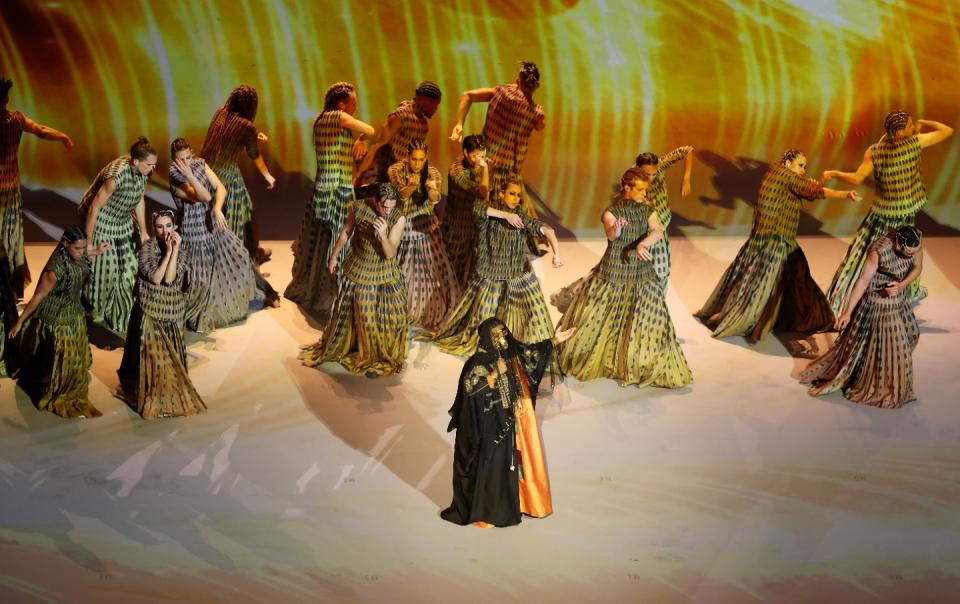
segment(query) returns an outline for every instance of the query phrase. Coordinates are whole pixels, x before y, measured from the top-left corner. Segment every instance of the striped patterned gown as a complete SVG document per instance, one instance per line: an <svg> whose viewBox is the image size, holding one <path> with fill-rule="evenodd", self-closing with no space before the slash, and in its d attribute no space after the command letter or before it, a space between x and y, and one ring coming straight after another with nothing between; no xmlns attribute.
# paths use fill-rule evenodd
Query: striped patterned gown
<svg viewBox="0 0 960 604"><path fill-rule="evenodd" d="M92 279L88 282L87 297L92 306L91 317L94 323L101 324L118 333L126 332L133 304L133 294L138 264L134 240L134 221L131 215L143 197L147 176L142 175L132 164L130 156L123 156L109 163L100 172L84 196L79 207L80 216L84 225L91 204L106 180L114 179L116 188L104 207L99 211L90 246L96 246L103 242L109 242L110 246L106 251L92 259Z"/></svg>
<svg viewBox="0 0 960 604"><path fill-rule="evenodd" d="M477 244L478 230L473 209L475 204L486 202L479 194L479 179L474 171L463 166L463 158L454 162L449 171L448 178L448 193L446 197L444 219L441 225L441 233L455 278L463 290L468 286L473 277Z"/></svg>
<svg viewBox="0 0 960 604"><path fill-rule="evenodd" d="M373 228L377 216L367 203L359 202L354 205L355 225L342 270L342 283L329 321L319 342L303 348L298 358L307 366L314 367L329 361L338 362L349 371L356 374L381 375L396 373L402 369L408 350L408 327L406 287L397 259L387 259ZM398 207L387 217L388 233L403 215Z"/></svg>
<svg viewBox="0 0 960 604"><path fill-rule="evenodd" d="M92 359L82 298L85 283L90 279L91 269L88 259L73 260L62 246L57 246L42 272L52 272L56 277L55 285L24 323L16 341L19 365L18 384L31 398L39 409L49 411L63 417L94 417L102 414L88 400L89 371Z"/></svg>
<svg viewBox="0 0 960 604"><path fill-rule="evenodd" d="M245 152L249 158L256 159L260 155L257 130L253 122L235 113L228 112L225 107L221 107L214 115L208 128L200 156L205 160L226 188L226 197L223 208L224 215L231 231L243 240L248 252L255 256L259 242L253 223L253 204L244 182L239 163L240 155Z"/></svg>
<svg viewBox="0 0 960 604"><path fill-rule="evenodd" d="M30 276L24 252L23 222L18 159L18 150L25 123L25 117L21 112L14 110L4 110L0 116L0 246L7 250L4 258L12 276L15 295L22 299L24 286L30 282Z"/></svg>
<svg viewBox="0 0 960 604"><path fill-rule="evenodd" d="M0 378L7 377L13 373L18 365L15 355L15 348L7 342L9 330L13 327L19 316L17 305L17 298L11 273L6 262L6 251L0 242Z"/></svg>
<svg viewBox="0 0 960 604"><path fill-rule="evenodd" d="M916 215L927 203L927 194L922 179L920 164L921 147L917 135L889 140L885 138L872 146L873 176L875 183L875 197L829 287L827 295L834 313L840 314L861 272L866 258L868 247L877 239L896 227L907 224L915 224ZM913 282L906 292L909 303L915 303L926 297L926 289L920 286L919 279Z"/></svg>
<svg viewBox="0 0 960 604"><path fill-rule="evenodd" d="M418 205L413 195L401 201L406 221L402 240L398 250L397 259L405 278L408 289L408 314L411 325L428 329L435 329L460 298L461 288L454 275L440 232L439 222L434 211L435 205L426 198L424 190L424 202ZM411 174L408 165L405 161L394 164L388 171L391 183L398 192L406 185ZM441 175L435 167L429 166L428 179L436 184L438 191L441 183Z"/></svg>
<svg viewBox="0 0 960 604"><path fill-rule="evenodd" d="M713 330L713 337L745 336L759 342L773 329L798 332L822 331L830 328L834 320L833 313L822 291L811 276L806 258L795 240L803 201L825 198L822 184L797 174L778 163L771 166L762 181L755 207L753 227L749 237L705 304L695 315Z"/></svg>
<svg viewBox="0 0 960 604"><path fill-rule="evenodd" d="M625 385L679 388L692 382L692 374L678 342L665 300L662 286L652 262L640 260L635 247L647 235L649 214L655 209L643 203L622 200L606 209L617 218L624 218L628 221L617 239L609 242L602 260L588 275L561 319L559 329L578 328L573 336L561 345L559 358L561 370L583 381L604 377L614 379Z"/></svg>
<svg viewBox="0 0 960 604"><path fill-rule="evenodd" d="M369 184L377 182L389 182L388 170L394 163L405 161L408 155L408 148L411 141L421 139L426 141L429 131L429 122L427 118L418 114L413 100L404 100L387 116L397 118L399 126L388 143L379 148L370 169L365 172L361 179L362 184Z"/></svg>
<svg viewBox="0 0 960 604"><path fill-rule="evenodd" d="M342 111L332 110L320 113L314 121L313 134L317 160L317 169L312 197L306 206L297 243L291 281L284 293L285 297L313 312L329 313L337 296L338 288L337 276L328 274L327 265L330 253L355 201L352 180L353 157L351 153L353 138L351 131L340 126ZM343 247L337 265L342 267L348 247Z"/></svg>
<svg viewBox="0 0 960 604"><path fill-rule="evenodd" d="M884 296L884 284L891 281L901 281L914 267L914 258L900 256L895 252L891 235L882 237L873 243L868 251L876 252L879 258L879 266L866 291L853 312L850 320L826 354L811 364L801 375L800 381L813 384L809 391L811 395L819 395L841 390L845 398L853 402L887 408L897 408L914 399L912 353L918 342L919 330L914 313L908 302L906 290L894 296Z"/></svg>
<svg viewBox="0 0 960 604"><path fill-rule="evenodd" d="M542 106L527 98L517 84L506 84L495 87L493 97L489 103L482 133L486 147L486 157L490 171L490 190L497 190L506 175L513 173L521 174L531 134L544 119L544 111ZM528 196L524 196L525 209L529 215L536 217L536 212L528 200Z"/></svg>
<svg viewBox="0 0 960 604"><path fill-rule="evenodd" d="M685 159L693 149L689 145L675 149L659 159L656 173L652 177L646 195L649 202L656 211L664 229L663 237L649 250L652 255L655 272L665 292L668 285L671 263L669 240L667 230L672 218L672 214L667 195L667 188L665 180L668 169L677 162Z"/></svg>
<svg viewBox="0 0 960 604"><path fill-rule="evenodd" d="M194 415L207 409L189 378L183 332L187 299L184 293L184 286L189 259L185 250L181 248L177 260L177 276L172 284L152 284L150 275L159 267L163 254L159 242L152 237L142 247L139 254L138 295L127 336L119 373L123 398L145 419Z"/></svg>
<svg viewBox="0 0 960 604"><path fill-rule="evenodd" d="M487 217L487 203L477 203L473 209L479 232L475 275L459 302L434 333L424 336L445 352L462 356L471 355L476 350L479 325L489 317L495 316L501 319L515 338L524 343L530 344L553 338L553 327L540 285L526 257L529 250L528 238L544 235L540 221L528 218L519 206L514 210L524 221L524 229L516 229L500 219Z"/></svg>
<svg viewBox="0 0 960 604"><path fill-rule="evenodd" d="M180 213L179 232L182 238L181 248L188 260L186 272L190 275L190 289L186 296L185 311L186 326L193 331L206 333L246 318L250 301L256 297L255 269L241 240L230 230L221 232L212 225L211 210L213 201L208 203L187 201L173 194L173 188L187 181L172 165L169 172L170 191ZM194 157L189 166L194 177L215 197L216 189L207 176L205 160Z"/></svg>

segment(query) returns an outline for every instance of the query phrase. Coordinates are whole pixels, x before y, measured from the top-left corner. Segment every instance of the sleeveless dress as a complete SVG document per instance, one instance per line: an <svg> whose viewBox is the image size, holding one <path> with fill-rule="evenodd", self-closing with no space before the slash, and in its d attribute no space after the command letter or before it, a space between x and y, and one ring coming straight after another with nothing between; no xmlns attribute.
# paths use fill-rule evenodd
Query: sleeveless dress
<svg viewBox="0 0 960 604"><path fill-rule="evenodd" d="M887 408L897 408L914 399L912 353L919 340L919 329L905 289L894 296L884 296L884 284L891 281L901 281L914 267L914 258L899 256L895 251L891 236L884 236L873 243L869 249L877 253L879 260L878 268L862 298L852 313L850 321L827 352L809 366L801 375L800 382L811 383L810 395L821 395L841 389L845 398L853 402Z"/></svg>
<svg viewBox="0 0 960 604"><path fill-rule="evenodd" d="M606 210L617 218L624 218L628 221L618 238L609 242L600 263L588 274L560 321L559 329L578 328L572 337L560 346L559 360L562 371L582 381L605 377L617 380L624 385L680 388L692 382L692 374L680 346L665 302L664 293L653 262L641 260L636 253L636 245L647 235L649 214L655 210L646 204L632 201L622 201L611 206Z"/></svg>
<svg viewBox="0 0 960 604"><path fill-rule="evenodd" d="M30 283L30 275L25 256L24 249L23 219L19 172L18 151L26 119L21 112L14 110L0 111L0 248L7 250L2 259L7 265L12 276L14 291L17 298L22 298L25 285Z"/></svg>

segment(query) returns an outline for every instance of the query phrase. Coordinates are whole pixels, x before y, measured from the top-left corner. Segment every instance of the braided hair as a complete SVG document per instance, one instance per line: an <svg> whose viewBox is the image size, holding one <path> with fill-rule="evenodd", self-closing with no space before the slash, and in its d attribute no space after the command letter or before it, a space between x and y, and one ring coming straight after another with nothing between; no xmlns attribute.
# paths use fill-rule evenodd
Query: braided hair
<svg viewBox="0 0 960 604"><path fill-rule="evenodd" d="M520 61L521 68L518 74L518 79L526 86L532 89L537 89L540 85L540 73L536 64L528 61Z"/></svg>
<svg viewBox="0 0 960 604"><path fill-rule="evenodd" d="M333 84L327 88L325 95L323 111L327 111L336 110L339 103L349 98L349 94L356 89L352 83L341 81Z"/></svg>
<svg viewBox="0 0 960 604"><path fill-rule="evenodd" d="M906 247L915 248L920 246L922 235L921 231L913 225L902 225L895 230L895 241L901 248Z"/></svg>
<svg viewBox="0 0 960 604"><path fill-rule="evenodd" d="M229 95L225 106L228 112L235 113L248 120L253 121L256 115L258 104L258 94L256 90L253 86L246 84L242 84L234 89Z"/></svg>
<svg viewBox="0 0 960 604"><path fill-rule="evenodd" d="M898 131L906 127L911 117L908 112L901 110L897 110L889 113L884 120L884 128L889 139L895 138Z"/></svg>
<svg viewBox="0 0 960 604"><path fill-rule="evenodd" d="M412 198L417 205L421 205L427 200L426 185L429 175L429 161L425 159L424 165L420 171L419 177L420 181L418 190L413 193ZM423 139L414 139L408 146L408 159L414 151L423 150L426 157L428 149L427 142Z"/></svg>

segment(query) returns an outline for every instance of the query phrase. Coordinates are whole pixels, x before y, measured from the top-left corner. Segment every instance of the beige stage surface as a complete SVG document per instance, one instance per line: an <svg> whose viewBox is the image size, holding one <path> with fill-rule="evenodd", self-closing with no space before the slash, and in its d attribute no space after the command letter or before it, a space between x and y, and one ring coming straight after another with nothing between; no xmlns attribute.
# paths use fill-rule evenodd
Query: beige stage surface
<svg viewBox="0 0 960 604"><path fill-rule="evenodd" d="M553 516L506 529L459 527L442 521L437 513L450 502L453 435L444 432L462 360L412 342L406 372L379 380L348 375L337 365L306 369L295 360L299 346L317 340L316 325L286 300L280 309L255 312L246 323L189 340L191 376L210 410L197 417L145 422L113 396L121 351L95 349L90 394L104 418L68 421L36 410L10 379L0 380L0 602L171 602L938 602L955 601L960 588L960 416L957 404L960 271L955 263L958 240L929 238L923 280L931 295L917 307L922 333L914 358L917 402L895 411L849 404L839 395L811 399L795 377L808 361L789 354L805 344L778 336L754 346L739 338L715 341L693 317L744 238L674 239L674 269L667 301L696 381L683 390L621 388L609 380L562 383L538 405L555 506ZM603 241L563 242L564 268L536 262L547 296L585 273L602 253ZM825 287L845 250L845 241L826 237L801 239L815 278ZM274 260L263 267L280 290L291 274L290 242L273 242ZM37 274L52 246L28 246L29 263ZM832 334L809 341L823 350Z"/></svg>

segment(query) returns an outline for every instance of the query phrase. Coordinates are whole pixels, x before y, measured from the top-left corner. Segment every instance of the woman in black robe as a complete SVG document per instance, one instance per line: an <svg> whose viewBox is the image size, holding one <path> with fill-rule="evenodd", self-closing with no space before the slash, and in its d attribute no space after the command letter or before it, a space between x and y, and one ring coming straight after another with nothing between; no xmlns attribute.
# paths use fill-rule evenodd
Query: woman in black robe
<svg viewBox="0 0 960 604"><path fill-rule="evenodd" d="M565 341L573 334L573 329L556 333L554 339L532 344L523 344L512 337L502 321L492 316L478 327L478 350L467 360L460 377L457 396L450 411L451 420L447 431L456 430L453 476L453 502L441 514L441 518L460 525L474 523L481 526L509 526L519 524L523 513L536 517L545 516L552 512L548 482L534 409L538 386L550 363L554 343Z"/></svg>

